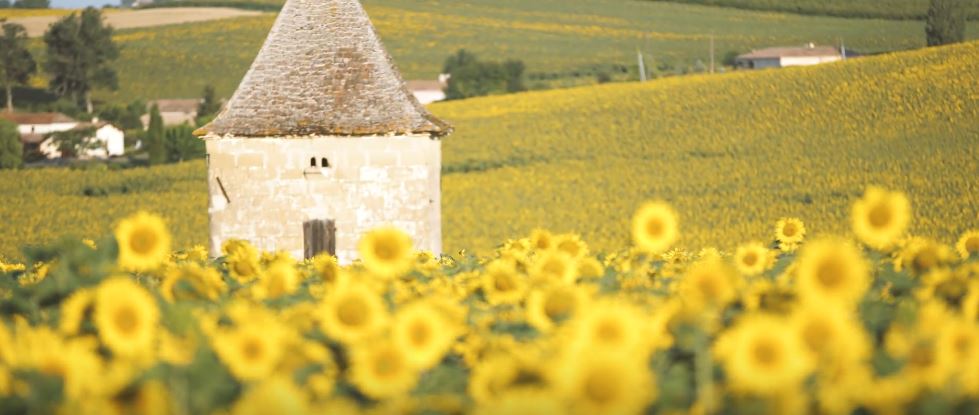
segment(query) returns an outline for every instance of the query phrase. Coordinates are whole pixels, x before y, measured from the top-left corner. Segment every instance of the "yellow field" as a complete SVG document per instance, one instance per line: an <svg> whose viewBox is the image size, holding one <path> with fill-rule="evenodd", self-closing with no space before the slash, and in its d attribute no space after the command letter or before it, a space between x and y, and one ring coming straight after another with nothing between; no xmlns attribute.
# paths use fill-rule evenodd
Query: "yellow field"
<svg viewBox="0 0 979 415"><path fill-rule="evenodd" d="M974 74L979 72L979 42L964 45L870 58L811 68L670 79L642 84L622 84L477 99L434 105L432 111L455 124L456 133L444 140L443 223L445 245L449 253L463 248L484 253L509 237L528 234L535 227L580 232L596 252L616 251L628 246L627 225L607 212L630 212L647 199L667 200L680 210L683 237L678 245L693 248L712 245L728 250L748 239L766 240L774 220L787 215L804 219L813 233L845 233L846 206L870 183L907 191L918 217L910 230L949 242L965 229L979 225L979 183L975 180L979 155L979 101ZM0 255L18 259L21 245L45 243L62 235L82 237L104 234L121 215L140 209L159 211L171 224L178 248L207 243L206 187L203 161L176 166L113 172L52 170L0 172L1 214L6 231L0 233Z"/></svg>
<svg viewBox="0 0 979 415"><path fill-rule="evenodd" d="M66 9L26 9L4 8L0 10L0 18L13 19L17 18L41 16L64 16L78 10Z"/></svg>
<svg viewBox="0 0 979 415"><path fill-rule="evenodd" d="M457 132L444 141L444 164L449 173L444 178L444 229L447 248L486 250L507 236L525 234L535 227L581 232L599 250L618 250L628 241L626 225L608 219L606 212L629 211L646 199L665 199L680 209L685 246L716 244L727 249L744 240L764 238L773 218L795 215L809 222L815 232L841 232L847 204L869 183L906 190L921 218L911 228L916 232L948 240L966 227L979 225L979 166L979 98L975 75L979 70L979 42L959 46L883 56L812 68L669 79L645 84L624 84L479 99L434 105L432 111L456 124Z"/></svg>
<svg viewBox="0 0 979 415"><path fill-rule="evenodd" d="M245 241L228 241L221 260L210 261L203 249L172 253L168 230L159 216L143 213L124 218L111 234L96 241L67 241L46 252L43 263L0 265L0 403L27 413L226 413L230 415L285 414L559 414L728 413L791 414L820 413L971 413L979 389L979 230L964 235L955 248L926 240L901 238L912 213L903 194L874 188L854 202L853 229L862 243L835 238L810 238L796 222L768 235L780 241L776 250L759 243L740 246L733 257L706 249L698 254L668 251L675 239L675 213L665 204L642 207L632 221L634 248L629 254L600 260L575 236L538 233L515 241L482 259L461 255L437 257L413 251L410 237L394 228L371 230L357 246L362 261L342 267L328 253L300 263L287 256L259 252ZM605 211L606 220L629 225L632 212Z"/></svg>

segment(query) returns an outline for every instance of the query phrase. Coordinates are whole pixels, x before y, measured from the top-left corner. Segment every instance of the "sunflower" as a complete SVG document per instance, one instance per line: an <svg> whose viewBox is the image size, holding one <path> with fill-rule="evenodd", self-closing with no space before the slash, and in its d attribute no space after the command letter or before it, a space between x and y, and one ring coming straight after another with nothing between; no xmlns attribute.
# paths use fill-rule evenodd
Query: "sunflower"
<svg viewBox="0 0 979 415"><path fill-rule="evenodd" d="M446 316L441 313L437 308L428 303L422 302L410 304L401 308L395 316L391 335L392 339L398 348L405 351L407 360L410 365L422 370L428 369L438 364L442 359L455 340L456 331Z"/></svg>
<svg viewBox="0 0 979 415"><path fill-rule="evenodd" d="M255 286L258 298L276 298L294 293L298 289L300 281L300 277L291 260L287 261L280 260L270 264L261 275L258 285Z"/></svg>
<svg viewBox="0 0 979 415"><path fill-rule="evenodd" d="M852 223L853 229L859 239L866 245L878 250L886 250L892 247L903 235L907 228L911 218L910 202L904 193L897 192L891 192L878 187L869 187L861 199L854 203L852 211Z"/></svg>
<svg viewBox="0 0 979 415"><path fill-rule="evenodd" d="M612 354L619 353L631 354L635 356L644 355L649 352L649 339L646 332L649 327L641 312L638 308L627 302L610 299L603 299L593 303L576 315L570 323L573 331L571 350L600 350L604 353Z"/></svg>
<svg viewBox="0 0 979 415"><path fill-rule="evenodd" d="M258 278L262 271L257 250L247 243L243 243L231 248L231 253L226 256L225 263L231 277L240 283L244 284L252 281Z"/></svg>
<svg viewBox="0 0 979 415"><path fill-rule="evenodd" d="M775 238L778 243L781 250L788 252L794 251L804 239L806 231L805 225L800 219L794 218L783 218L777 221L775 228Z"/></svg>
<svg viewBox="0 0 979 415"><path fill-rule="evenodd" d="M593 257L588 256L578 260L578 273L580 277L589 279L594 278L600 278L605 275L605 266L600 261Z"/></svg>
<svg viewBox="0 0 979 415"><path fill-rule="evenodd" d="M737 297L738 281L734 274L725 263L719 260L708 260L699 261L692 265L680 280L677 287L678 293L685 306L691 311L696 312L708 310L719 310L723 308Z"/></svg>
<svg viewBox="0 0 979 415"><path fill-rule="evenodd" d="M94 321L99 333L99 337L106 346L116 354L123 356L141 355L151 351L159 320L159 310L153 296L145 289L130 279L121 276L104 281L97 287L95 296Z"/></svg>
<svg viewBox="0 0 979 415"><path fill-rule="evenodd" d="M530 275L533 281L540 284L561 283L568 283L572 284L576 281L578 269L574 259L563 251L552 250L543 252L536 258L531 266Z"/></svg>
<svg viewBox="0 0 979 415"><path fill-rule="evenodd" d="M953 250L948 246L928 239L916 237L912 237L907 240L904 245L897 254L895 265L897 271L907 270L914 275L921 276L933 271L953 262L955 258Z"/></svg>
<svg viewBox="0 0 979 415"><path fill-rule="evenodd" d="M549 231L542 229L533 229L529 238L530 245L532 249L539 252L549 250L554 246L554 236Z"/></svg>
<svg viewBox="0 0 979 415"><path fill-rule="evenodd" d="M730 387L734 392L758 395L772 395L784 390L793 390L810 374L814 367L813 362L802 340L790 330L788 322L780 318L762 314L744 316L735 326L723 333L714 346L714 353L723 366Z"/></svg>
<svg viewBox="0 0 979 415"><path fill-rule="evenodd" d="M492 305L507 304L517 304L526 296L527 286L526 277L517 273L513 266L509 261L497 260L490 263L486 266L486 270L482 277L482 290L488 303Z"/></svg>
<svg viewBox="0 0 979 415"><path fill-rule="evenodd" d="M735 266L741 274L748 276L753 276L761 274L771 266L773 257L767 248L761 242L750 242L752 243L743 244L738 247L735 254L734 259Z"/></svg>
<svg viewBox="0 0 979 415"><path fill-rule="evenodd" d="M857 304L869 287L870 281L868 266L859 249L847 241L833 238L826 238L809 243L798 258L796 274L797 292L804 301L818 300L850 305Z"/></svg>
<svg viewBox="0 0 979 415"><path fill-rule="evenodd" d="M204 299L215 300L223 293L227 291L227 286L221 275L216 269L202 266L196 263L185 263L177 267L168 266L163 273L164 278L158 289L162 297L170 302L180 299Z"/></svg>
<svg viewBox="0 0 979 415"><path fill-rule="evenodd" d="M336 257L327 253L323 253L315 256L312 260L313 269L316 271L315 275L322 281L331 284L337 281L342 270L339 265Z"/></svg>
<svg viewBox="0 0 979 415"><path fill-rule="evenodd" d="M554 248L567 254L574 259L577 260L588 254L588 248L586 243L576 234L563 234L556 237L554 243Z"/></svg>
<svg viewBox="0 0 979 415"><path fill-rule="evenodd" d="M555 376L561 394L570 405L573 414L632 414L643 413L656 397L656 392L654 378L644 359L624 354L611 353L600 348L567 357L558 367L559 374Z"/></svg>
<svg viewBox="0 0 979 415"><path fill-rule="evenodd" d="M792 328L815 358L824 362L836 361L856 364L866 359L872 349L869 338L863 328L851 313L842 307L825 306L819 307L806 306L798 308L791 316L790 320Z"/></svg>
<svg viewBox="0 0 979 415"><path fill-rule="evenodd" d="M58 329L60 333L67 336L74 335L78 333L84 320L88 317L87 314L91 312L95 301L95 291L90 289L78 289L61 304Z"/></svg>
<svg viewBox="0 0 979 415"><path fill-rule="evenodd" d="M966 232L959 238L955 246L957 251L964 260L968 259L973 256L979 255L979 230L974 229Z"/></svg>
<svg viewBox="0 0 979 415"><path fill-rule="evenodd" d="M677 214L672 207L663 202L649 202L644 205L635 213L632 223L632 235L635 246L647 254L659 254L667 250L676 240L679 234Z"/></svg>
<svg viewBox="0 0 979 415"><path fill-rule="evenodd" d="M959 382L965 389L979 393L979 375L976 371L979 366L979 327L972 323L961 319L956 319L945 324L937 336L937 353L948 355L954 363L956 372L959 377Z"/></svg>
<svg viewBox="0 0 979 415"><path fill-rule="evenodd" d="M236 252L240 250L246 250L250 251L257 252L252 244L247 241L238 239L228 239L222 243L221 250L222 254L227 257L232 255Z"/></svg>
<svg viewBox="0 0 979 415"><path fill-rule="evenodd" d="M532 291L529 296L526 308L527 322L541 332L549 332L562 323L573 318L583 310L587 300L587 296L580 288L570 284L553 284Z"/></svg>
<svg viewBox="0 0 979 415"><path fill-rule="evenodd" d="M494 351L480 360L474 365L467 390L471 398L481 405L496 402L507 394L518 393L531 393L536 394L548 390L553 381L551 368L544 363L538 353L521 353L512 349L511 352Z"/></svg>
<svg viewBox="0 0 979 415"><path fill-rule="evenodd" d="M234 329L220 329L211 339L215 351L220 359L236 378L244 381L261 380L271 375L282 358L283 354L282 340L284 333L274 321L259 321L240 322Z"/></svg>
<svg viewBox="0 0 979 415"><path fill-rule="evenodd" d="M323 331L329 336L343 343L351 344L376 333L385 325L388 318L388 311L381 297L367 286L360 283L350 282L339 285L326 295L320 307L320 321Z"/></svg>
<svg viewBox="0 0 979 415"><path fill-rule="evenodd" d="M170 254L171 237L162 218L154 214L144 212L140 212L123 220L115 227L115 235L119 250L118 264L124 269L140 272L152 270L156 268L166 260Z"/></svg>
<svg viewBox="0 0 979 415"><path fill-rule="evenodd" d="M364 265L371 273L383 278L394 278L407 272L411 267L415 259L412 240L409 236L399 229L392 227L386 227L373 230L364 235L357 247Z"/></svg>
<svg viewBox="0 0 979 415"><path fill-rule="evenodd" d="M240 399L235 403L230 412L233 415L262 415L271 414L296 415L309 413L309 403L304 393L289 378L276 376L248 388Z"/></svg>
<svg viewBox="0 0 979 415"><path fill-rule="evenodd" d="M473 414L480 415L533 415L560 414L566 412L563 403L551 394L543 391L533 390L519 390L503 393L493 401L477 406Z"/></svg>
<svg viewBox="0 0 979 415"><path fill-rule="evenodd" d="M419 373L410 363L407 351L390 341L381 341L366 343L352 350L353 355L349 377L350 382L366 395L375 399L389 399L407 395L417 383L419 378Z"/></svg>

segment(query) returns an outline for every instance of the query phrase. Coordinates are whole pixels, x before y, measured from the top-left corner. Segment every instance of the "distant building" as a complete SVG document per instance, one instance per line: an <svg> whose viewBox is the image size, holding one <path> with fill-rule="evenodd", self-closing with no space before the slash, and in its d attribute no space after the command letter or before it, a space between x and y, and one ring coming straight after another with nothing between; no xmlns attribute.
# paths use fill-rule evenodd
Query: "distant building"
<svg viewBox="0 0 979 415"><path fill-rule="evenodd" d="M90 122L80 122L61 113L1 113L0 118L10 121L18 125L18 130L21 135L21 141L24 146L25 153L37 152L47 158L58 158L62 156L60 149L49 135L53 133L92 128L95 128L95 136L87 138L87 143L93 147L78 154L78 158L86 159L97 158L103 159L114 156L121 156L125 153L124 132L111 124L94 119Z"/></svg>
<svg viewBox="0 0 979 415"><path fill-rule="evenodd" d="M421 104L426 105L435 102L445 100L446 98L445 88L447 87L448 75L442 74L438 80L410 80L405 83L409 90Z"/></svg>
<svg viewBox="0 0 979 415"><path fill-rule="evenodd" d="M738 56L735 61L735 66L744 69L754 69L777 68L793 66L806 66L839 61L845 59L840 50L834 47L823 47L810 44L799 47L775 47L757 50Z"/></svg>
<svg viewBox="0 0 979 415"><path fill-rule="evenodd" d="M158 105L164 126L171 126L187 124L192 126L196 124L197 112L202 99L163 99L151 101L147 104L147 114L142 115L141 120L144 128L148 128L150 116L149 112L154 104Z"/></svg>

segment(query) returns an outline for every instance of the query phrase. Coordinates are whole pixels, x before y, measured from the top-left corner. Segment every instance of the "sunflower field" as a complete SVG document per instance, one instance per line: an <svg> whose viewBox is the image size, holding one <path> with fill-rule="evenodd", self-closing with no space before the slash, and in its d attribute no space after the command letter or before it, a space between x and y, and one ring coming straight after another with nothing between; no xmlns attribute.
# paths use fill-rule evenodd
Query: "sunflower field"
<svg viewBox="0 0 979 415"><path fill-rule="evenodd" d="M779 219L766 242L744 242L732 254L709 247L693 253L672 248L683 227L673 207L659 200L640 205L631 220L632 249L614 254L597 256L578 235L536 230L527 237L505 241L490 257L438 256L413 250L408 236L395 229L380 228L365 235L359 245L361 260L343 266L327 253L301 262L281 253L259 252L245 241L228 241L218 259L209 259L202 247L172 253L170 232L160 216L142 211L119 222L112 236L98 240L70 241L32 250L26 264L0 264L0 413L221 413L244 414L360 413L597 414L682 413L975 413L979 406L979 230L965 231L954 246L906 234L912 208L905 194L871 186L848 212L855 239L833 236L809 237L804 222L796 218Z"/></svg>

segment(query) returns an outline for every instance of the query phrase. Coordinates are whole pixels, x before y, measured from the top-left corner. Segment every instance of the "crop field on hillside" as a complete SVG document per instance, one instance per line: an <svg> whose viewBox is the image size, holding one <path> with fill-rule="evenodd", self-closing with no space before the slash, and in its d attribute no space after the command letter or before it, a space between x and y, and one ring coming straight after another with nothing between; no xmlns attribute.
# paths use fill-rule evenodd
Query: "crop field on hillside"
<svg viewBox="0 0 979 415"><path fill-rule="evenodd" d="M906 190L920 218L910 226L915 233L949 242L966 227L979 225L979 184L975 181L979 128L979 100L972 77L979 71L979 42L871 58L809 68L668 79L642 84L630 83L484 98L434 105L432 111L455 124L456 133L443 140L443 234L448 253L464 248L484 253L509 236L529 234L535 228L580 232L596 252L615 252L628 244L628 227L604 213L633 210L644 199L667 199L679 209L683 236L678 246L695 247L718 243L725 250L744 240L762 239L776 217L793 216L804 219L813 233L844 232L841 212L868 184ZM41 170L0 172L0 194L6 195L0 213L11 226L24 232L0 232L0 255L17 258L20 245L45 243L63 234L79 237L104 234L120 215L140 209L154 209L171 221L178 248L207 242L205 163L196 162L175 166L124 171L110 176L98 171Z"/></svg>
<svg viewBox="0 0 979 415"><path fill-rule="evenodd" d="M105 23L119 30L178 24L183 23L197 23L237 17L257 15L261 12L224 7L196 8L165 8L141 10L116 10L108 9L105 13ZM8 21L24 25L30 37L40 37L45 33L50 25L71 11L67 10L60 10L55 13L49 13L27 14L23 16L11 15ZM1 18L4 12L0 12Z"/></svg>
<svg viewBox="0 0 979 415"><path fill-rule="evenodd" d="M615 249L627 242L627 228L605 221L603 212L628 210L649 198L667 198L681 211L686 246L759 238L772 217L794 216L806 219L814 232L841 232L838 212L868 184L907 190L922 219L913 225L914 231L948 241L966 224L979 225L979 183L976 179L979 150L979 95L975 87L975 75L979 70L979 42L946 48L931 49L808 68L671 79L643 84L624 84L486 98L433 106L434 113L457 124L457 132L444 141L444 165L450 173L444 177L445 237L449 248L486 249L507 235L528 233L533 227L580 232L601 250Z"/></svg>
<svg viewBox="0 0 979 415"><path fill-rule="evenodd" d="M746 9L847 17L901 19L922 19L926 16L930 0L772 0L651 0L741 8ZM979 0L963 0L967 5L969 19L979 19Z"/></svg>
<svg viewBox="0 0 979 415"><path fill-rule="evenodd" d="M915 48L924 45L923 22L818 17L657 2L609 0L587 0L570 3L560 0L516 1L467 0L455 2L371 0L363 2L386 45L406 79L435 79L447 57L462 47L490 60L519 59L526 63L531 86L566 86L595 83L597 74L605 72L619 79L637 79L635 64L637 49L643 51L651 67L666 63L675 69L662 72L697 70L697 61L708 62L709 36L715 34L718 60L731 51L741 52L774 45L799 45L809 42L835 46L842 38L850 49L867 53ZM180 98L199 96L205 84L215 84L219 95L230 96L256 54L275 18L271 15L212 22L123 31L116 35L123 52L118 64L121 88L116 92L97 91L98 99L128 102L133 99ZM976 21L969 24L969 37L979 36Z"/></svg>

